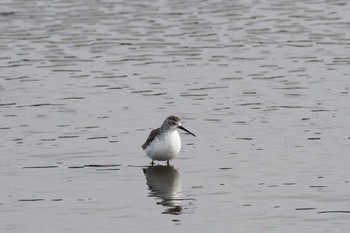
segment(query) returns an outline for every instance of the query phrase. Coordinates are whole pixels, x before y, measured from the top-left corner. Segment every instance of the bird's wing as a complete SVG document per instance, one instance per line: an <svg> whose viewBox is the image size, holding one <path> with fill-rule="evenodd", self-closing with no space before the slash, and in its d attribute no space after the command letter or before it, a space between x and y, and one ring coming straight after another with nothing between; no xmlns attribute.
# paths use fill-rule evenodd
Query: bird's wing
<svg viewBox="0 0 350 233"><path fill-rule="evenodd" d="M146 148L150 143L160 132L160 128L159 128L152 130L148 137L146 141L142 146L143 151L145 148L146 150Z"/></svg>

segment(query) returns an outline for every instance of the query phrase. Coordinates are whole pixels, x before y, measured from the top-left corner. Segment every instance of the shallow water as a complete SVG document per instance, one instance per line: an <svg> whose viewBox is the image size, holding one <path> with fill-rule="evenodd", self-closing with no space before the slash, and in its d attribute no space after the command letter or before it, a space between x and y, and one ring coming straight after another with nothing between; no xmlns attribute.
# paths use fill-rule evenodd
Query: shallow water
<svg viewBox="0 0 350 233"><path fill-rule="evenodd" d="M350 106L349 102L350 46L350 5L345 1L105 1L74 2L65 0L45 1L7 0L0 3L0 133L0 152L2 156L0 167L0 230L6 232L37 232L43 230L53 232L165 232L259 232L345 232L349 227L350 210L349 199ZM181 116L184 126L198 136L182 134L183 148L179 156L171 162L172 167L151 166L141 147L152 128L158 127L167 116L173 114Z"/></svg>

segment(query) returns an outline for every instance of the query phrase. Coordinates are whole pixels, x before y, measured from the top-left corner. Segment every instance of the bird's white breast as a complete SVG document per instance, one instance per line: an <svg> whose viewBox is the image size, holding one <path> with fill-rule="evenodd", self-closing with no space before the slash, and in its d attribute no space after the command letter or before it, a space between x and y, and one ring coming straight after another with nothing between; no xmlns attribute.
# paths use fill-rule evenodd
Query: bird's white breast
<svg viewBox="0 0 350 233"><path fill-rule="evenodd" d="M167 132L161 137L156 137L145 150L146 154L153 160L158 160L163 161L170 160L177 156L177 155L180 151L181 147L181 141L180 136L177 130L171 130L173 131Z"/></svg>

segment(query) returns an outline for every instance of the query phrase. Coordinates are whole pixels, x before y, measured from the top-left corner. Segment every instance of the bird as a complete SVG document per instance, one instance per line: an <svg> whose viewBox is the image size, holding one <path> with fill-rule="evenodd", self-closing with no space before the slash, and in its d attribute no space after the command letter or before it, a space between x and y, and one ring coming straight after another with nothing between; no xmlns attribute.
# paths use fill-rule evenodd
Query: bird
<svg viewBox="0 0 350 233"><path fill-rule="evenodd" d="M153 165L155 160L160 161L167 161L167 165L169 165L169 161L175 158L179 154L181 147L181 139L177 129L180 129L196 137L197 136L182 126L180 118L173 115L166 118L160 128L153 129L149 135L146 141L142 146L142 148L145 152L148 157L152 160L151 164Z"/></svg>

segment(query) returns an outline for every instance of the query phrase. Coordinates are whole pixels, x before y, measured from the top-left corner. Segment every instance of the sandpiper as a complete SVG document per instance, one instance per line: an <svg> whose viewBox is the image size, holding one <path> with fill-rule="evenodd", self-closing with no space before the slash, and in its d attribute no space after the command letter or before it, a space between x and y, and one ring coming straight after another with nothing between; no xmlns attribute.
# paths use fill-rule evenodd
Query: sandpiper
<svg viewBox="0 0 350 233"><path fill-rule="evenodd" d="M146 141L142 146L142 148L145 152L152 160L152 165L154 164L154 160L162 161L166 161L169 166L169 161L177 156L180 151L181 147L181 141L180 136L177 130L179 128L196 137L197 136L184 128L181 124L180 118L176 116L168 116L161 126L162 127L152 130Z"/></svg>

